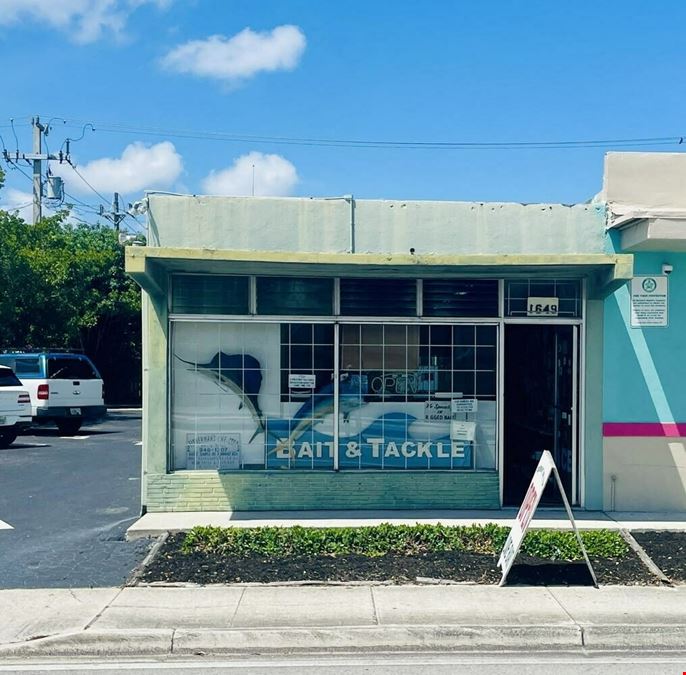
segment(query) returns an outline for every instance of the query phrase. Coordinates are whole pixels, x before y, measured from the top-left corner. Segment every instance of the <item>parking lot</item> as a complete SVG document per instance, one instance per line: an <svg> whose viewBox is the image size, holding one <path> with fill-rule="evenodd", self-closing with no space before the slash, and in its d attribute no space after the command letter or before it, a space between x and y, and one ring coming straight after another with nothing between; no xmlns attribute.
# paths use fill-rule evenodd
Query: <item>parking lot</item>
<svg viewBox="0 0 686 675"><path fill-rule="evenodd" d="M149 542L124 542L125 529L140 515L141 412L112 411L104 423L84 428L75 437L61 437L57 429L49 426L31 430L28 435L21 436L9 449L0 450L0 588L111 586L121 584L147 551Z"/></svg>

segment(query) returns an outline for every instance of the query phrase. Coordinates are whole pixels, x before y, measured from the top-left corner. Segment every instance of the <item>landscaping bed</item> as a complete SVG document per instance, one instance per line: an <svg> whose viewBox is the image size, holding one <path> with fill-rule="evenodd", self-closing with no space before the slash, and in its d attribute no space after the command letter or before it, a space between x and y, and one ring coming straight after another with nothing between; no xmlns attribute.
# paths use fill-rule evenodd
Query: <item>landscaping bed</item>
<svg viewBox="0 0 686 675"><path fill-rule="evenodd" d="M676 582L686 582L686 532L666 531L634 531L632 535L655 563L670 580Z"/></svg>
<svg viewBox="0 0 686 675"><path fill-rule="evenodd" d="M459 527L425 525L407 526L380 525L375 527L345 528L195 528L188 533L171 535L141 575L140 582L242 583L307 582L340 582L365 581L395 583L412 583L425 579L492 584L500 582L501 573L496 564L509 529L495 525ZM508 578L510 584L590 585L592 581L572 531L534 530L528 533ZM616 531L595 530L581 533L600 584L650 584L658 583Z"/></svg>

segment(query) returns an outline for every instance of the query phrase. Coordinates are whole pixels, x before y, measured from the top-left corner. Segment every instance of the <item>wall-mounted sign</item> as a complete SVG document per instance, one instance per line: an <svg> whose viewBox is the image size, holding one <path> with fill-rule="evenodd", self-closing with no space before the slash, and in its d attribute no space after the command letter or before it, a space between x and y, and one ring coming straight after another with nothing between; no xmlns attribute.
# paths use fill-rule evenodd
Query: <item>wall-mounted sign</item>
<svg viewBox="0 0 686 675"><path fill-rule="evenodd" d="M475 442L476 423L474 422L461 421L453 420L451 423L451 440L457 441Z"/></svg>
<svg viewBox="0 0 686 675"><path fill-rule="evenodd" d="M631 280L631 327L656 326L665 328L668 324L668 282L666 276L637 276Z"/></svg>
<svg viewBox="0 0 686 675"><path fill-rule="evenodd" d="M240 439L239 435L220 433L188 433L186 444L187 468L201 470L240 470Z"/></svg>
<svg viewBox="0 0 686 675"><path fill-rule="evenodd" d="M478 400L473 398L462 398L458 399L452 399L452 412L457 414L468 413L476 413L478 405Z"/></svg>
<svg viewBox="0 0 686 675"><path fill-rule="evenodd" d="M313 374L297 374L291 373L289 376L289 388L294 389L316 389L316 376Z"/></svg>
<svg viewBox="0 0 686 675"><path fill-rule="evenodd" d="M557 317L559 312L559 299L555 297L536 297L532 296L527 298L527 316L531 316L535 317L539 316L544 317Z"/></svg>
<svg viewBox="0 0 686 675"><path fill-rule="evenodd" d="M424 419L428 421L448 421L452 420L451 402L446 400L432 400L424 402Z"/></svg>

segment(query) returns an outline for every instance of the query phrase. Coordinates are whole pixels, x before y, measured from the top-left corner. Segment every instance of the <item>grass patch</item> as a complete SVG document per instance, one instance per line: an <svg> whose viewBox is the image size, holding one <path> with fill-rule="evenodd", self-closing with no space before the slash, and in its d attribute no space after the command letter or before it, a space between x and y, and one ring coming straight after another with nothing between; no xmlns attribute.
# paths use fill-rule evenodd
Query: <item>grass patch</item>
<svg viewBox="0 0 686 675"><path fill-rule="evenodd" d="M489 555L499 554L509 533L509 528L493 524L465 526L421 525L381 525L369 527L333 528L288 527L224 528L208 526L196 527L186 534L181 549L184 554L199 553L236 557L263 556L269 558L284 558L306 556L338 556L355 554L372 558L389 554L411 556L450 551L460 551ZM520 551L531 556L553 560L576 561L583 557L573 532L564 530L531 530L527 534ZM629 553L629 547L618 532L607 530L591 530L580 533L591 558L623 558Z"/></svg>

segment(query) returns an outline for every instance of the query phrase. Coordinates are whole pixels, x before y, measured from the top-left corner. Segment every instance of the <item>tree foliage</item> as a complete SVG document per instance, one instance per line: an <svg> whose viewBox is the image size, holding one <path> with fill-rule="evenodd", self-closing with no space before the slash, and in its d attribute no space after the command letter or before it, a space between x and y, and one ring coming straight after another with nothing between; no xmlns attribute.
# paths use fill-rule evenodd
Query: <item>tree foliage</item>
<svg viewBox="0 0 686 675"><path fill-rule="evenodd" d="M133 371L129 376L139 382L140 344L140 290L124 271L124 248L119 245L116 232L109 227L98 225L71 224L67 212L46 218L35 224L29 224L15 214L0 210L0 348L78 348L89 354L101 371L108 387L121 388L116 377L122 377L122 366L128 364Z"/></svg>

